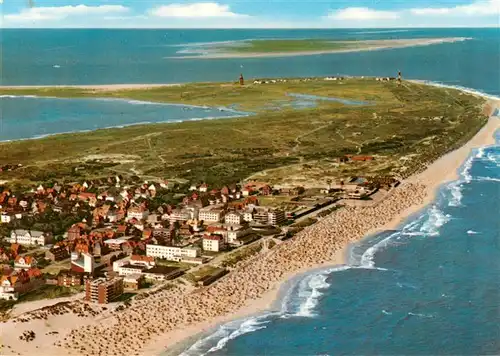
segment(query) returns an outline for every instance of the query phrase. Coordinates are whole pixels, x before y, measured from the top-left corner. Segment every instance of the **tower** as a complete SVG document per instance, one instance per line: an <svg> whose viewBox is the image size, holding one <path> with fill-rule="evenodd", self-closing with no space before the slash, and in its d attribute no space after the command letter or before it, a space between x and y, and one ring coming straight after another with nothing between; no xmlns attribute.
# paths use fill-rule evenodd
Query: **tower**
<svg viewBox="0 0 500 356"><path fill-rule="evenodd" d="M398 75L397 82L398 80L398 85L401 85L402 77L401 71L398 71Z"/></svg>
<svg viewBox="0 0 500 356"><path fill-rule="evenodd" d="M243 74L240 74L239 80L239 84L242 85L244 85L244 79Z"/></svg>

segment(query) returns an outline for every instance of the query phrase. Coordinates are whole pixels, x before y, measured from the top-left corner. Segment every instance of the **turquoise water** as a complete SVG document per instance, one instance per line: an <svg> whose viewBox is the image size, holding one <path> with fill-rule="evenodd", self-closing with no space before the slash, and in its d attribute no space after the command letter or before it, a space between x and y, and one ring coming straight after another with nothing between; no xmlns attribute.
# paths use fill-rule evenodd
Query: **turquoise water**
<svg viewBox="0 0 500 356"><path fill-rule="evenodd" d="M185 351L183 356L198 355L404 355L463 355L498 354L500 350L500 290L499 286L500 258L499 214L500 208L500 147L498 138L496 146L474 150L461 169L460 179L442 186L433 204L403 223L398 230L384 232L353 246L350 252L348 265L310 273L296 280L283 299L279 310L226 324Z"/></svg>
<svg viewBox="0 0 500 356"><path fill-rule="evenodd" d="M348 265L331 270L313 272L294 280L277 310L259 316L233 322L223 326L185 351L184 355L466 355L500 354L500 238L499 234L500 162L500 145L473 151L461 170L460 180L442 186L433 204L407 220L399 229L368 238L352 247ZM68 84L163 83L234 80L243 72L246 77L358 75L393 76L400 69L405 77L470 88L496 96L500 96L500 29L417 29L394 33L377 30L27 30L2 30L2 84ZM178 53L186 44L259 38L310 38L361 39L439 37L443 36L473 37L471 41L450 44L379 51L302 57L204 60L165 59ZM72 102L64 104L49 102L48 109L33 111L32 119L41 129L29 135L44 135L46 129L77 115L85 129L92 129L98 117L107 126L109 116L132 116L137 107L129 103ZM24 107L20 98L1 101L2 125L23 125L18 121L28 116L30 108L45 105L42 99L33 99ZM200 112L183 116L182 110L161 118L165 109L141 106L135 122L177 120L199 117ZM1 128L2 139L17 138ZM14 122L6 123L12 115L18 115ZM141 115L152 109L147 120ZM34 130L26 123L24 130ZM103 109L110 104L114 109Z"/></svg>
<svg viewBox="0 0 500 356"><path fill-rule="evenodd" d="M498 75L500 29L419 29L388 32L377 30L173 30L26 30L2 29L0 39L2 51L2 71L0 76L2 85L146 83L175 83L180 82L237 80L241 72L246 78L266 77L352 75L395 76L399 69L405 78L439 81L479 89L496 95L500 94ZM168 59L188 44L263 38L302 38L361 39L424 38L430 37L470 37L474 40L457 43L379 51L279 58L220 59Z"/></svg>
<svg viewBox="0 0 500 356"><path fill-rule="evenodd" d="M60 133L86 131L111 127L122 127L127 125L166 122L172 122L242 116L247 114L226 108L213 108L168 104L161 104L130 100L104 99L67 99L47 98L24 96L0 96L1 117L0 122L0 141L34 138Z"/></svg>

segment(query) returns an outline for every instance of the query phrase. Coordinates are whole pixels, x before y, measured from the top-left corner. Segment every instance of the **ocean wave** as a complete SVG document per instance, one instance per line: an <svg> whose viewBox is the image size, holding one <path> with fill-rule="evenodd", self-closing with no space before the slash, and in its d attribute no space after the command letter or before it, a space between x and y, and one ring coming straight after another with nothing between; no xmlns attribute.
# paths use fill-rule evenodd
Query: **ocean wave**
<svg viewBox="0 0 500 356"><path fill-rule="evenodd" d="M500 178L492 177L483 176L479 176L473 179L476 181L487 181L500 182Z"/></svg>
<svg viewBox="0 0 500 356"><path fill-rule="evenodd" d="M326 289L331 285L326 281L329 275L334 272L344 271L349 269L352 267L343 265L338 267L330 268L311 274L304 278L298 283L298 288L290 290L290 293L296 293L296 298L288 298L289 302L288 304L292 304L297 305L295 312L289 312L290 305L284 305L282 309L282 316L286 318L291 316L306 317L314 317L315 315L314 310L319 302L320 297L324 294L322 290Z"/></svg>
<svg viewBox="0 0 500 356"><path fill-rule="evenodd" d="M182 356L202 356L223 349L229 341L246 334L266 328L266 324L270 322L270 320L265 320L274 314L273 313L270 313L259 316L253 317L223 325L214 333L200 340L179 355Z"/></svg>
<svg viewBox="0 0 500 356"><path fill-rule="evenodd" d="M424 80L411 80L412 82L424 84L437 87L443 88L456 89L466 93L482 97L487 99L496 100L500 100L500 97L471 88L461 86L457 85L451 85L444 83L432 81Z"/></svg>
<svg viewBox="0 0 500 356"><path fill-rule="evenodd" d="M451 194L451 198L449 199L448 206L453 207L458 207L462 205L461 203L462 201L463 196L462 191L462 185L460 179L449 184L448 188Z"/></svg>
<svg viewBox="0 0 500 356"><path fill-rule="evenodd" d="M374 257L375 255L379 250L388 246L392 238L401 233L399 231L390 235L369 248L365 251L361 257L360 266L365 268L374 269L375 267Z"/></svg>
<svg viewBox="0 0 500 356"><path fill-rule="evenodd" d="M449 221L451 217L449 214L445 214L434 204L428 211L428 218L420 228L420 232L421 232L429 236L439 236L439 228L441 227Z"/></svg>

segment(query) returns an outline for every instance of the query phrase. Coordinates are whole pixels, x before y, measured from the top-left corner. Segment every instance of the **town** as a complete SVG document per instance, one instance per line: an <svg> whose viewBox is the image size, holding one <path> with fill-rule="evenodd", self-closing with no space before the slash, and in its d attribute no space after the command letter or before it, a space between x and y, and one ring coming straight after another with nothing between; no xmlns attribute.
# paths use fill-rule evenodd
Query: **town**
<svg viewBox="0 0 500 356"><path fill-rule="evenodd" d="M84 293L86 302L103 304L118 300L125 294L131 297L172 280L198 287L208 285L227 274L240 262L263 249L267 250L344 205L374 205L400 183L392 177L347 177L336 182L328 180L323 187L305 188L300 186L288 187L272 186L264 182L252 181L215 188L203 183L192 184L186 181L158 180L141 181L139 177L114 176L69 183L50 182L20 192L0 185L1 236L0 245L1 280L0 297L5 309L34 295L40 299ZM376 157L347 155L339 158L339 162L372 161Z"/></svg>

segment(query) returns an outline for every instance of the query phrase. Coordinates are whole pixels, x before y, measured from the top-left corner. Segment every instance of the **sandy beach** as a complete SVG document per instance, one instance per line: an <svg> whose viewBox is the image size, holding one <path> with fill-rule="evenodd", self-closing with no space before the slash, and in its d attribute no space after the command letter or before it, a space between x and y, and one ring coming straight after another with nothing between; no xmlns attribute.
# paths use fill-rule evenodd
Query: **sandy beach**
<svg viewBox="0 0 500 356"><path fill-rule="evenodd" d="M380 50L385 49L392 49L419 46L435 45L438 44L459 42L472 39L463 37L454 37L452 38L433 38L411 39L381 40L376 40L358 41L363 47L357 48L326 50L302 51L278 52L268 52L262 53L258 52L254 53L250 52L247 53L226 51L217 49L210 52L210 49L205 48L198 53L195 49L191 55L187 55L164 57L167 59L217 59L240 58L284 57L319 55L326 54L343 53ZM337 42L342 43L342 41Z"/></svg>
<svg viewBox="0 0 500 356"><path fill-rule="evenodd" d="M44 354L116 355L121 354L159 355L165 351L176 354L196 338L192 336L208 332L222 323L259 313L272 307L288 281L299 274L318 268L343 264L346 249L351 244L378 231L396 228L402 221L432 201L438 187L445 182L456 179L457 171L470 154L472 149L494 143L494 133L500 126L500 119L492 116L486 125L465 145L430 164L425 171L406 180L378 204L367 207L346 207L335 212L270 250L259 254L239 264L235 270L210 286L195 290L179 285L158 292L140 300L135 300L125 310L118 312L115 305L107 305L105 310L101 307L89 307L81 301L68 301L57 314L49 309L30 311L24 306L25 313L9 320L1 325L1 354L36 354L43 350ZM28 330L36 332L36 339L30 342L19 341L19 335ZM497 101L489 105L488 114L499 105Z"/></svg>
<svg viewBox="0 0 500 356"><path fill-rule="evenodd" d="M81 89L97 91L115 91L122 90L145 89L150 89L159 87L178 86L182 84L171 83L169 84L112 84L90 85L40 85L0 86L0 90L3 89L45 89L55 88L60 89L64 88L75 89Z"/></svg>

